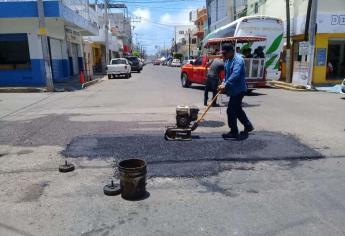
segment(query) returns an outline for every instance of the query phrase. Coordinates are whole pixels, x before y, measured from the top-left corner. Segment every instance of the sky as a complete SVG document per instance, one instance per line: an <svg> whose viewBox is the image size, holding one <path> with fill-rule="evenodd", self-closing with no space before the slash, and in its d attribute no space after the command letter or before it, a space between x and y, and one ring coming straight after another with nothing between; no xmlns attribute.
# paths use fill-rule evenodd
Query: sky
<svg viewBox="0 0 345 236"><path fill-rule="evenodd" d="M189 11L206 6L206 0L126 0L122 2L127 5L130 14L135 21L140 17L142 22L138 23L133 23L134 28L135 27L133 36L134 42L139 42L145 49L148 54L153 54L158 51L156 45L163 49L165 43L166 48L172 44L172 40L174 37L174 25L185 25L192 24L189 20Z"/></svg>

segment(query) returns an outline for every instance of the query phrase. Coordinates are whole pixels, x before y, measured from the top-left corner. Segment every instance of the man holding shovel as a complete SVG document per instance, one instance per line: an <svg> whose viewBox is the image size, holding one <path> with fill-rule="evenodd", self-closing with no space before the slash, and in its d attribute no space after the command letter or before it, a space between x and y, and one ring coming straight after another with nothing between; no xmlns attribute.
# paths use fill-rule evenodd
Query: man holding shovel
<svg viewBox="0 0 345 236"><path fill-rule="evenodd" d="M230 130L230 132L222 135L224 139L235 139L239 138L239 133L237 125L237 119L243 124L244 128L243 132L246 136L250 132L254 130L254 128L242 108L242 101L247 91L247 88L245 78L245 66L243 58L239 55L235 54L234 47L230 44L223 44L222 49L222 53L224 57L225 63L225 78L223 83L219 87L219 89L227 94L230 98L227 109L228 123Z"/></svg>

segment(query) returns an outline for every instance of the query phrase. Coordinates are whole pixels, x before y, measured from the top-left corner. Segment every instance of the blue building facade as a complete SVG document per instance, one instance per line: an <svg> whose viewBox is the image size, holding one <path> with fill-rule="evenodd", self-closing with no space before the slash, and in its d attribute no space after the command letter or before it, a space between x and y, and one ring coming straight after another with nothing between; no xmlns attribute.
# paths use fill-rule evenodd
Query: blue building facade
<svg viewBox="0 0 345 236"><path fill-rule="evenodd" d="M45 86L45 69L43 61L41 38L39 34L39 27L36 1L8 1L4 2L0 0L0 86ZM50 54L51 67L54 82L66 81L79 74L83 67L83 45L82 36L91 36L98 35L98 26L96 14L83 0L62 0L58 1L44 1L44 9Z"/></svg>

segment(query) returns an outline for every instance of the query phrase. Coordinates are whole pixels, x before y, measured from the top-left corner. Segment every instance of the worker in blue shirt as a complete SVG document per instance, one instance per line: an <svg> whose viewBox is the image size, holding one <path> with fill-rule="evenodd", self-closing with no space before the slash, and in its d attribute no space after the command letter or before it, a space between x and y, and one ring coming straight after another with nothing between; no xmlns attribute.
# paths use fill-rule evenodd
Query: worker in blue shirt
<svg viewBox="0 0 345 236"><path fill-rule="evenodd" d="M227 109L228 123L231 132L223 134L223 139L236 139L239 137L239 133L237 123L237 119L242 123L244 127L244 131L243 131L246 135L255 129L247 117L246 113L242 110L242 101L247 91L247 88L245 78L245 64L243 59L240 55L235 53L234 48L231 44L223 44L222 49L222 53L226 61L224 66L225 68L225 77L224 82L220 85L219 89L226 93L230 98Z"/></svg>

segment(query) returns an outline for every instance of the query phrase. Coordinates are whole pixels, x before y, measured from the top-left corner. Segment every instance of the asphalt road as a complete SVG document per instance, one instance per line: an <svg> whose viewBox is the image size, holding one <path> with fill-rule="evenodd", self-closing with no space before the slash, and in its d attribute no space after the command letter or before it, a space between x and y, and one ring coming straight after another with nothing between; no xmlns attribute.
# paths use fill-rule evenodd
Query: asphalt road
<svg viewBox="0 0 345 236"><path fill-rule="evenodd" d="M0 235L345 235L344 221L345 217L344 182L345 151L344 100L341 95L312 92L292 92L274 89L261 89L245 99L245 108L256 129L253 135L241 141L226 141L220 138L221 133L227 131L225 112L226 97L220 98L221 108L213 108L195 134L195 139L190 142L166 142L163 138L165 126L174 122L175 106L181 104L196 105L202 108L203 96L202 85L186 89L180 86L179 69L148 65L141 74L134 74L131 79L106 80L82 91L47 94L0 94L0 217ZM148 184L149 198L139 202L127 202L118 197L104 197L102 187L115 175L113 166L120 160L132 157L144 158L148 163ZM57 173L57 167L66 158L77 165L76 171L65 175Z"/></svg>

